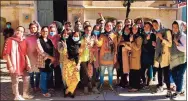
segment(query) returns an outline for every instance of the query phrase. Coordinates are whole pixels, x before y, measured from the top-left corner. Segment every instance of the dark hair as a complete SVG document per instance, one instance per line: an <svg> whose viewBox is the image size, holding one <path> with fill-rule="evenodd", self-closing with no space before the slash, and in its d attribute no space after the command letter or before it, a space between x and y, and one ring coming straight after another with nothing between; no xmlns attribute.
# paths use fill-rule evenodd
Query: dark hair
<svg viewBox="0 0 188 101"><path fill-rule="evenodd" d="M81 21L77 20L75 23L75 25L79 23L79 21L82 25Z"/></svg>
<svg viewBox="0 0 188 101"><path fill-rule="evenodd" d="M11 22L6 22L6 25L9 24L11 25Z"/></svg>
<svg viewBox="0 0 188 101"><path fill-rule="evenodd" d="M157 23L158 25L158 21L157 20L153 20L152 23Z"/></svg>
<svg viewBox="0 0 188 101"><path fill-rule="evenodd" d="M175 24L179 25L177 21L175 21L171 24L173 25Z"/></svg>
<svg viewBox="0 0 188 101"><path fill-rule="evenodd" d="M49 29L48 28L48 26L43 26L41 29L42 32L44 29L45 28Z"/></svg>
<svg viewBox="0 0 188 101"><path fill-rule="evenodd" d="M37 27L38 30L38 24L34 22L31 22L29 25L29 30L33 24L34 25Z"/></svg>
<svg viewBox="0 0 188 101"><path fill-rule="evenodd" d="M67 25L67 24L71 27L72 26L71 22L65 22L64 26L65 25Z"/></svg>
<svg viewBox="0 0 188 101"><path fill-rule="evenodd" d="M144 22L144 25L148 24L150 26L151 30L153 26L151 22L147 21L148 22Z"/></svg>
<svg viewBox="0 0 188 101"><path fill-rule="evenodd" d="M117 25L122 24L124 23L122 21L118 21L116 25L117 28Z"/></svg>
<svg viewBox="0 0 188 101"><path fill-rule="evenodd" d="M90 22L89 21L85 21L84 24L88 22L90 25Z"/></svg>
<svg viewBox="0 0 188 101"><path fill-rule="evenodd" d="M109 23L113 23L111 21L107 21L105 24L105 26Z"/></svg>
<svg viewBox="0 0 188 101"><path fill-rule="evenodd" d="M15 29L17 29L21 27L24 29L24 33L25 32L25 28L23 26L19 26Z"/></svg>
<svg viewBox="0 0 188 101"><path fill-rule="evenodd" d="M84 31L85 30L89 27L93 28L92 27L91 25L87 25L84 27Z"/></svg>

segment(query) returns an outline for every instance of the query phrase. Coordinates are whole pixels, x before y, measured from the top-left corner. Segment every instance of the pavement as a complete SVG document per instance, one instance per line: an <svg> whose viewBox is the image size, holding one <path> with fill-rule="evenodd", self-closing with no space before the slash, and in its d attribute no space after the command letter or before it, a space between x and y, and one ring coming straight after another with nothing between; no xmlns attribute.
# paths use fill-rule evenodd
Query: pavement
<svg viewBox="0 0 188 101"><path fill-rule="evenodd" d="M83 90L78 89L77 91L76 89L76 95L74 99L68 97L66 98L63 97L63 91L61 90L55 91L51 91L49 92L53 95L52 96L51 98L47 98L43 97L40 91L33 93L30 89L31 94L32 94L35 96L33 100L70 100L170 100L169 98L165 98L166 90L162 93L157 94L159 93L152 94L152 90L154 90L155 86L153 85L156 85L157 81L153 82L153 83L150 90L140 91L132 93L128 92L128 90L127 88L123 89L125 88L116 87L115 90L116 91L110 91L107 84L107 81L106 81L104 86L104 90L99 94L95 94L89 93L91 94L85 95L83 94ZM6 68L6 66L7 65L0 63L0 75L1 81L0 85L1 87L0 92L0 96L1 100L14 100L11 87L11 82L10 77ZM22 81L20 78L19 89L21 95L22 93ZM183 96L178 100L186 100L186 96ZM186 85L185 83L183 88L185 91L185 95L186 95ZM184 79L184 84L186 81L186 79Z"/></svg>

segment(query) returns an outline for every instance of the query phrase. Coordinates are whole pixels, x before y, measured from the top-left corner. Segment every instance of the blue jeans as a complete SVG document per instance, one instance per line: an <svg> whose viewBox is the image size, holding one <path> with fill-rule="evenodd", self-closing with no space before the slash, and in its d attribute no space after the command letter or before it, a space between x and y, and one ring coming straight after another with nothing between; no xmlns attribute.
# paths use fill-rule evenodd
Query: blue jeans
<svg viewBox="0 0 188 101"><path fill-rule="evenodd" d="M113 66L101 66L100 69L100 84L103 84L104 82L104 75L106 67L108 71L108 80L110 81L108 81L111 86L113 83Z"/></svg>
<svg viewBox="0 0 188 101"><path fill-rule="evenodd" d="M51 76L52 78L52 72L44 72L40 71L40 75L41 73L40 78L40 87L43 94L46 94L48 91L48 81L49 83Z"/></svg>
<svg viewBox="0 0 188 101"><path fill-rule="evenodd" d="M39 88L40 74L40 72L31 72L33 73L29 73L30 77L30 82L31 88L35 88L33 87Z"/></svg>
<svg viewBox="0 0 188 101"><path fill-rule="evenodd" d="M183 82L184 77L183 79L183 77L187 67L187 63L183 63L185 64L182 64L178 66L173 68L172 71L172 76L174 81L176 85L176 91L178 92L182 92Z"/></svg>

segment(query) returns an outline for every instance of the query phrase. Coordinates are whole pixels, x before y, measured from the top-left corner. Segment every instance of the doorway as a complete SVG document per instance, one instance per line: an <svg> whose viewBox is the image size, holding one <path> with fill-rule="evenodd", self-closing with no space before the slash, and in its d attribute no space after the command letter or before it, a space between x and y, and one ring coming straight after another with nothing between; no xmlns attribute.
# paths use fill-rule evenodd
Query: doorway
<svg viewBox="0 0 188 101"><path fill-rule="evenodd" d="M53 0L53 9L54 17L54 21L58 21L62 23L63 24L66 20L67 22L67 0Z"/></svg>

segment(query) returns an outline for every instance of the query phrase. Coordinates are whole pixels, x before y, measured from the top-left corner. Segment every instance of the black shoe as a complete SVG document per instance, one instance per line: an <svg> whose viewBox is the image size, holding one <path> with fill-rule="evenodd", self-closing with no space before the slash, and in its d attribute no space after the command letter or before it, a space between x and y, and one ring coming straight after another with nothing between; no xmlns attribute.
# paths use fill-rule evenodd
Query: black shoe
<svg viewBox="0 0 188 101"><path fill-rule="evenodd" d="M71 98L75 98L75 95L73 94L70 95Z"/></svg>
<svg viewBox="0 0 188 101"><path fill-rule="evenodd" d="M171 91L167 91L166 99L167 98L171 98L172 96L172 92Z"/></svg>

